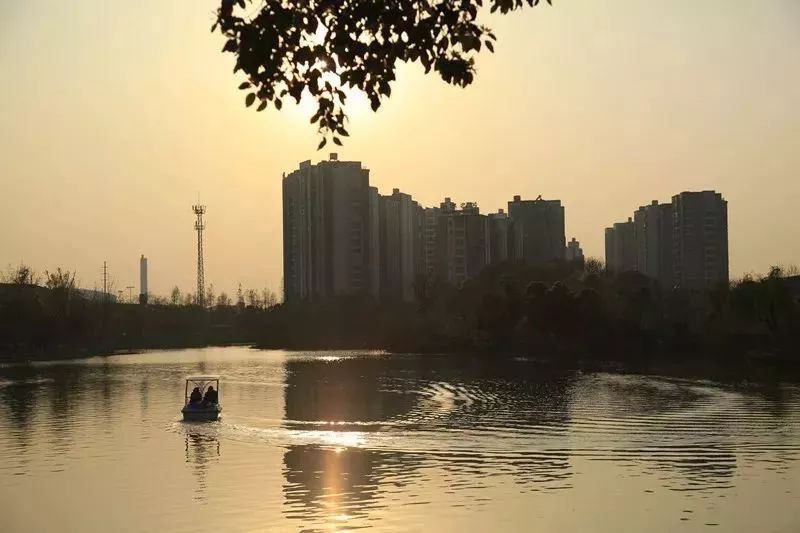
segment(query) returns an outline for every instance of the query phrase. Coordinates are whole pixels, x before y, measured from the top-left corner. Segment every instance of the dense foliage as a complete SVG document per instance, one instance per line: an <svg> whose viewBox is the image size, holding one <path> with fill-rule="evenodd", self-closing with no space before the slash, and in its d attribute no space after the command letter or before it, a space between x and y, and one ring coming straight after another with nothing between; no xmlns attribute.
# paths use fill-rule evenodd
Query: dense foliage
<svg viewBox="0 0 800 533"><path fill-rule="evenodd" d="M382 97L389 97L398 62L420 62L426 72L435 71L449 84L468 86L475 79L474 56L484 48L493 51L493 42L496 38L489 28L478 23L483 0L258 0L222 0L212 30L220 32L227 39L222 51L236 54L235 72L241 71L247 78L238 88L246 91L245 104L250 106L258 102L257 110L262 111L271 102L279 110L285 97L291 97L299 103L305 90L317 101L317 111L311 120L323 135L321 149L330 134L336 144L341 144L340 137L348 135L345 125L345 87L355 88L366 94L374 111L380 108ZM490 11L510 12L526 5L535 6L540 0L489 0Z"/></svg>
<svg viewBox="0 0 800 533"><path fill-rule="evenodd" d="M545 356L561 354L582 358L621 359L657 354L766 354L793 355L800 344L800 305L789 278L777 267L768 275L755 279L749 277L711 291L662 290L655 282L635 272L612 276L592 262L586 265L579 263L554 263L538 267L510 264L489 267L477 278L466 282L461 289L445 285L420 284L417 304L380 305L367 300L343 299L276 309L264 340L266 345L309 347L346 347L369 346L411 351L478 351Z"/></svg>

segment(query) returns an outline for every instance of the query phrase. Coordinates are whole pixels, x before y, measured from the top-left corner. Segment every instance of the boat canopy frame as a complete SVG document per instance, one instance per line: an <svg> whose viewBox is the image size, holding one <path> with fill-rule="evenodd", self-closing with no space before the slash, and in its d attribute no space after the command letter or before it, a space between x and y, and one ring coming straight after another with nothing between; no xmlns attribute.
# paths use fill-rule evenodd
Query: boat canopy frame
<svg viewBox="0 0 800 533"><path fill-rule="evenodd" d="M188 389L190 383L199 388L203 394L207 386L213 383L215 384L215 389L219 396L219 387L220 375L194 375L185 377L185 400L184 405L188 405L189 401L189 394Z"/></svg>

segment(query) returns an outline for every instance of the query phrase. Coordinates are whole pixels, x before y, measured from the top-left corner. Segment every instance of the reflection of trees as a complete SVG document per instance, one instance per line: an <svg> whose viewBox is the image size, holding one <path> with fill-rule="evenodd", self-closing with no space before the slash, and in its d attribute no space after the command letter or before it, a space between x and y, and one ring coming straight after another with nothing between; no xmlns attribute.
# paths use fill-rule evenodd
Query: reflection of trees
<svg viewBox="0 0 800 533"><path fill-rule="evenodd" d="M149 400L149 381L146 376L142 381L140 385L139 395L140 403L140 407L141 415L142 419L145 419L148 408Z"/></svg>
<svg viewBox="0 0 800 533"><path fill-rule="evenodd" d="M529 490L550 490L573 476L567 439L571 418L569 409L574 378L571 374L541 371L521 381L512 367L505 370L512 375L505 374L502 381L492 380L493 383L502 383L507 390L497 392L508 399L502 410L501 427L524 428L529 435L524 451L510 461L515 480Z"/></svg>
<svg viewBox="0 0 800 533"><path fill-rule="evenodd" d="M644 451L642 457L644 462L651 465L656 470L679 476L683 479L678 483L667 481L667 486L673 490L696 490L725 488L731 486L731 479L736 471L737 465L736 455L731 451L718 447L695 449L686 448L665 453L661 450L653 452Z"/></svg>
<svg viewBox="0 0 800 533"><path fill-rule="evenodd" d="M186 463L192 467L192 471L196 479L196 487L195 491L197 498L202 499L205 497L205 491L207 487L207 482L206 478L209 465L219 460L220 452L220 445L218 437L212 433L195 432L191 430L187 434L185 440L185 445Z"/></svg>
<svg viewBox="0 0 800 533"><path fill-rule="evenodd" d="M10 416L6 418L11 422L17 436L20 449L25 450L28 445L32 427L31 427L37 399L36 393L39 385L31 381L36 374L28 367L18 367L16 372L10 373L9 377L11 382L4 386L0 386L0 403L5 406Z"/></svg>
<svg viewBox="0 0 800 533"><path fill-rule="evenodd" d="M508 473L520 484L531 490L547 490L555 487L554 483L570 479L573 474L570 462L567 439L571 419L570 404L575 379L574 374L513 361L459 358L455 357L434 361L426 374L442 381L444 385L436 384L436 389L444 389L454 396L454 405L435 421L428 418L427 422L442 426L448 430L459 429L471 434L475 431L482 431L481 438L476 442L465 442L459 446L470 449L470 453L462 457L457 452L451 455L443 467L458 476L468 472L476 484L481 476ZM426 417L426 413L419 413L418 418Z"/></svg>
<svg viewBox="0 0 800 533"><path fill-rule="evenodd" d="M715 489L728 487L737 468L736 442L739 437L736 418L730 416L733 408L742 408L741 397L728 398L725 391L712 386L654 377L601 374L584 378L580 384L580 401L572 407L576 418L600 420L616 430L609 436L611 447L604 459L613 459L636 469L655 473L668 489L675 490L694 490Z"/></svg>

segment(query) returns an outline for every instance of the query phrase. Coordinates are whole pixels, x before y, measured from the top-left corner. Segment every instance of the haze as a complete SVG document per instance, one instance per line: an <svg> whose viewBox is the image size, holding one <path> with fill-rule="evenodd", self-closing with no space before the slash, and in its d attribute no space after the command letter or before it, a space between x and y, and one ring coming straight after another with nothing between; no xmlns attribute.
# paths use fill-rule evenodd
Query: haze
<svg viewBox="0 0 800 533"><path fill-rule="evenodd" d="M374 115L360 99L350 103L351 135L338 157L363 161L383 194L396 187L428 206L449 195L456 201L477 201L483 212L495 211L515 195L561 199L566 209L567 238L577 237L588 256L603 257L603 227L628 216L639 206L684 190L717 189L728 199L731 276L765 270L772 264L800 263L796 202L800 193L800 4L795 0L676 0L669 2L557 0L554 5L486 19L499 38L495 55L480 54L477 81L465 90L451 87L416 65L402 66L390 100ZM317 153L318 134L308 122L312 103L259 113L245 108L230 54L221 55L222 39L209 33L216 0L188 0L124 2L31 0L0 4L0 228L0 269L22 261L40 269L76 269L82 286L100 285L102 263L107 260L117 288L138 284L138 255L149 256L151 292L164 295L175 285L193 291L196 247L191 206L199 197L207 206L206 283L233 294L237 286L279 289L281 278L281 176L303 160L327 158L328 149Z"/></svg>

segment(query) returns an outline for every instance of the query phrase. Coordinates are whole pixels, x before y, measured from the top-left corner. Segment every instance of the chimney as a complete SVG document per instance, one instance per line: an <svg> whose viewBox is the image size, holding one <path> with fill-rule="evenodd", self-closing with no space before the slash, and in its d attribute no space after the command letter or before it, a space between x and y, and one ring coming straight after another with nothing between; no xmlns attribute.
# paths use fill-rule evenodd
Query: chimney
<svg viewBox="0 0 800 533"><path fill-rule="evenodd" d="M519 202L521 201L521 197L520 195L516 195L513 197L513 201L515 202Z"/></svg>
<svg viewBox="0 0 800 533"><path fill-rule="evenodd" d="M652 206L656 206L658 205L658 201L656 200L652 200L651 204Z"/></svg>
<svg viewBox="0 0 800 533"><path fill-rule="evenodd" d="M330 153L329 156L329 160L332 161L338 161L338 154L336 153Z"/></svg>
<svg viewBox="0 0 800 533"><path fill-rule="evenodd" d="M148 282L148 266L147 259L142 253L140 260L140 291L139 300L142 305L147 304Z"/></svg>
<svg viewBox="0 0 800 533"><path fill-rule="evenodd" d="M502 208L498 209L498 214L504 214L504 210L505 209Z"/></svg>
<svg viewBox="0 0 800 533"><path fill-rule="evenodd" d="M399 188L393 188L393 195L399 194L400 192Z"/></svg>

